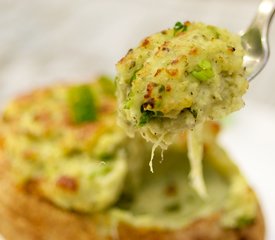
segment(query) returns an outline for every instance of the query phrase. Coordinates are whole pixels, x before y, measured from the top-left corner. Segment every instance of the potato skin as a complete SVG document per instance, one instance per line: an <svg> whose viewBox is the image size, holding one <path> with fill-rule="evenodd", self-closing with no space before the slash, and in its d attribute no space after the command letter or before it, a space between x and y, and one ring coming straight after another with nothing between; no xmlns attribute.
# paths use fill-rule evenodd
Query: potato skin
<svg viewBox="0 0 275 240"><path fill-rule="evenodd" d="M155 229L136 229L132 227L125 225L120 225L120 231L119 229L121 239L125 240L128 239L127 236L131 236L131 240L140 240L138 239L147 240L264 240L264 222L262 214L259 207L258 215L256 221L251 225L245 228L240 230L236 229L226 229L222 228L219 224L219 214L212 215L208 218L202 219L195 222L185 228L174 231L162 231Z"/></svg>
<svg viewBox="0 0 275 240"><path fill-rule="evenodd" d="M116 239L109 236L105 237L99 236L98 226L99 222L96 220L96 216L88 216L62 210L43 200L29 193L21 191L14 186L9 175L9 164L0 156L0 233L8 240L58 240L62 239L71 240L107 240ZM253 224L241 230L235 229L227 230L220 227L219 222L219 214L212 215L205 219L201 219L182 229L173 231L157 229L146 229L136 228L125 223L119 223L117 230L117 240L205 240L264 240L265 230L263 216L259 207L257 219Z"/></svg>

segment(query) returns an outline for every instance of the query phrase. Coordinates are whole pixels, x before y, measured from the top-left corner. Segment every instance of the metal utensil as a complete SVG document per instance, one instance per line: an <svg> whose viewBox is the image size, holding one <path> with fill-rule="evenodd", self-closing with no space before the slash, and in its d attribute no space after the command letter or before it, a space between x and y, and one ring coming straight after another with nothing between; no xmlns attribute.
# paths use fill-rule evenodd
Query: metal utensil
<svg viewBox="0 0 275 240"><path fill-rule="evenodd" d="M244 57L244 67L246 68L248 81L250 81L263 69L266 64L269 57L270 50L269 49L268 39L268 35L270 23L274 14L274 8L275 4L273 0L262 0L259 6L255 17L248 29L241 35L243 48L247 51Z"/></svg>

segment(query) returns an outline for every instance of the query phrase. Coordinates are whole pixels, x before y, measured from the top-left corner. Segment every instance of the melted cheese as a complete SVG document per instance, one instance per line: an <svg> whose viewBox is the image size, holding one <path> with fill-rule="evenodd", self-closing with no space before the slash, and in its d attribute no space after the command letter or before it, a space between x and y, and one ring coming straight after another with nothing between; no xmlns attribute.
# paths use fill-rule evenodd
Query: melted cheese
<svg viewBox="0 0 275 240"><path fill-rule="evenodd" d="M189 130L187 134L187 135L188 157L190 162L191 168L190 175L189 175L191 182L192 185L201 197L206 198L207 196L207 192L205 184L203 177L203 169L202 162L204 153L203 150L203 144L204 146L203 137L203 127L202 125L198 125L193 130Z"/></svg>

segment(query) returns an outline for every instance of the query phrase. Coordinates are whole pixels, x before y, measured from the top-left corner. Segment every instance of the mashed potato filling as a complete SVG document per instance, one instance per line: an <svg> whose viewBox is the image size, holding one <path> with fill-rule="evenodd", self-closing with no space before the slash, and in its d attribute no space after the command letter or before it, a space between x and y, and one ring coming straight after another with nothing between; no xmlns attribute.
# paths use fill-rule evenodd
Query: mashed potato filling
<svg viewBox="0 0 275 240"><path fill-rule="evenodd" d="M199 141L193 138L200 135L199 130L192 131L205 121L219 119L243 107L242 97L248 87L248 81L244 78L245 70L243 66L244 51L242 47L240 37L223 29L201 23L194 23L188 22L182 23L178 22L173 28L152 35L146 38L135 48L130 50L117 64L117 76L116 81L119 106L118 115L119 122L131 137L138 131L146 140L155 144L154 149L158 146L165 150L173 141L175 135L184 130L189 131L189 157L195 170L191 170L191 178L198 191L203 195L202 179L195 179L201 171L199 167L202 156L202 146L197 145Z"/></svg>
<svg viewBox="0 0 275 240"><path fill-rule="evenodd" d="M139 227L144 228L152 227L156 228L177 229L182 228L199 219L210 216L213 214L221 213L220 223L222 227L231 228L241 228L250 224L254 221L257 211L257 200L255 195L248 185L238 168L232 161L225 151L218 145L217 141L218 125L208 123L203 127L205 145L207 146L203 157L204 167L202 170L205 177L205 185L208 194L207 198L201 198L189 183L188 173L193 171L193 166L188 162L187 143L186 134L180 134L173 144L171 145L165 153L165 161L161 162L161 152L158 148L155 153L154 174L151 174L146 167L144 169L140 177L142 181L139 189L133 193L133 197L123 194L113 210L114 216L118 219ZM151 155L149 150L146 155Z"/></svg>
<svg viewBox="0 0 275 240"><path fill-rule="evenodd" d="M126 138L125 134L116 124L114 86L113 82L102 77L94 83L70 86L57 86L42 90L37 90L25 96L19 98L11 102L4 111L1 122L4 140L6 158L10 161L12 173L16 184L22 189L36 193L62 208L91 213L103 210L115 202L121 193L127 173L127 159L122 146L125 142Z"/></svg>
<svg viewBox="0 0 275 240"><path fill-rule="evenodd" d="M242 47L240 37L220 28L199 23L186 22L182 24L178 22L173 29L169 29L145 38L138 47L129 51L127 55L117 63L117 92L119 104L119 121L132 136L138 130L144 138L154 143L158 141L161 135L163 137L160 146L165 149L172 141L172 136L181 130L194 128L198 124L207 120L218 119L241 108L243 104L242 96L247 90L248 82L244 77L245 71L243 64L244 51Z"/></svg>

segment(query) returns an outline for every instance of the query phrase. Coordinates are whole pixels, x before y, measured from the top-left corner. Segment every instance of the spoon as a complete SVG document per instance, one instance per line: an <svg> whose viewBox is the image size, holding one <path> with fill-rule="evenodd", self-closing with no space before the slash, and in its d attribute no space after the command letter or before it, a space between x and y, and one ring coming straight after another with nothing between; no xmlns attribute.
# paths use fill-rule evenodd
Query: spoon
<svg viewBox="0 0 275 240"><path fill-rule="evenodd" d="M275 4L273 0L262 0L259 6L255 17L248 29L243 34L241 32L242 44L246 52L244 59L244 67L246 68L248 81L250 81L263 69L267 62L270 53L268 41L268 35L270 23L272 19L274 12L274 6Z"/></svg>

